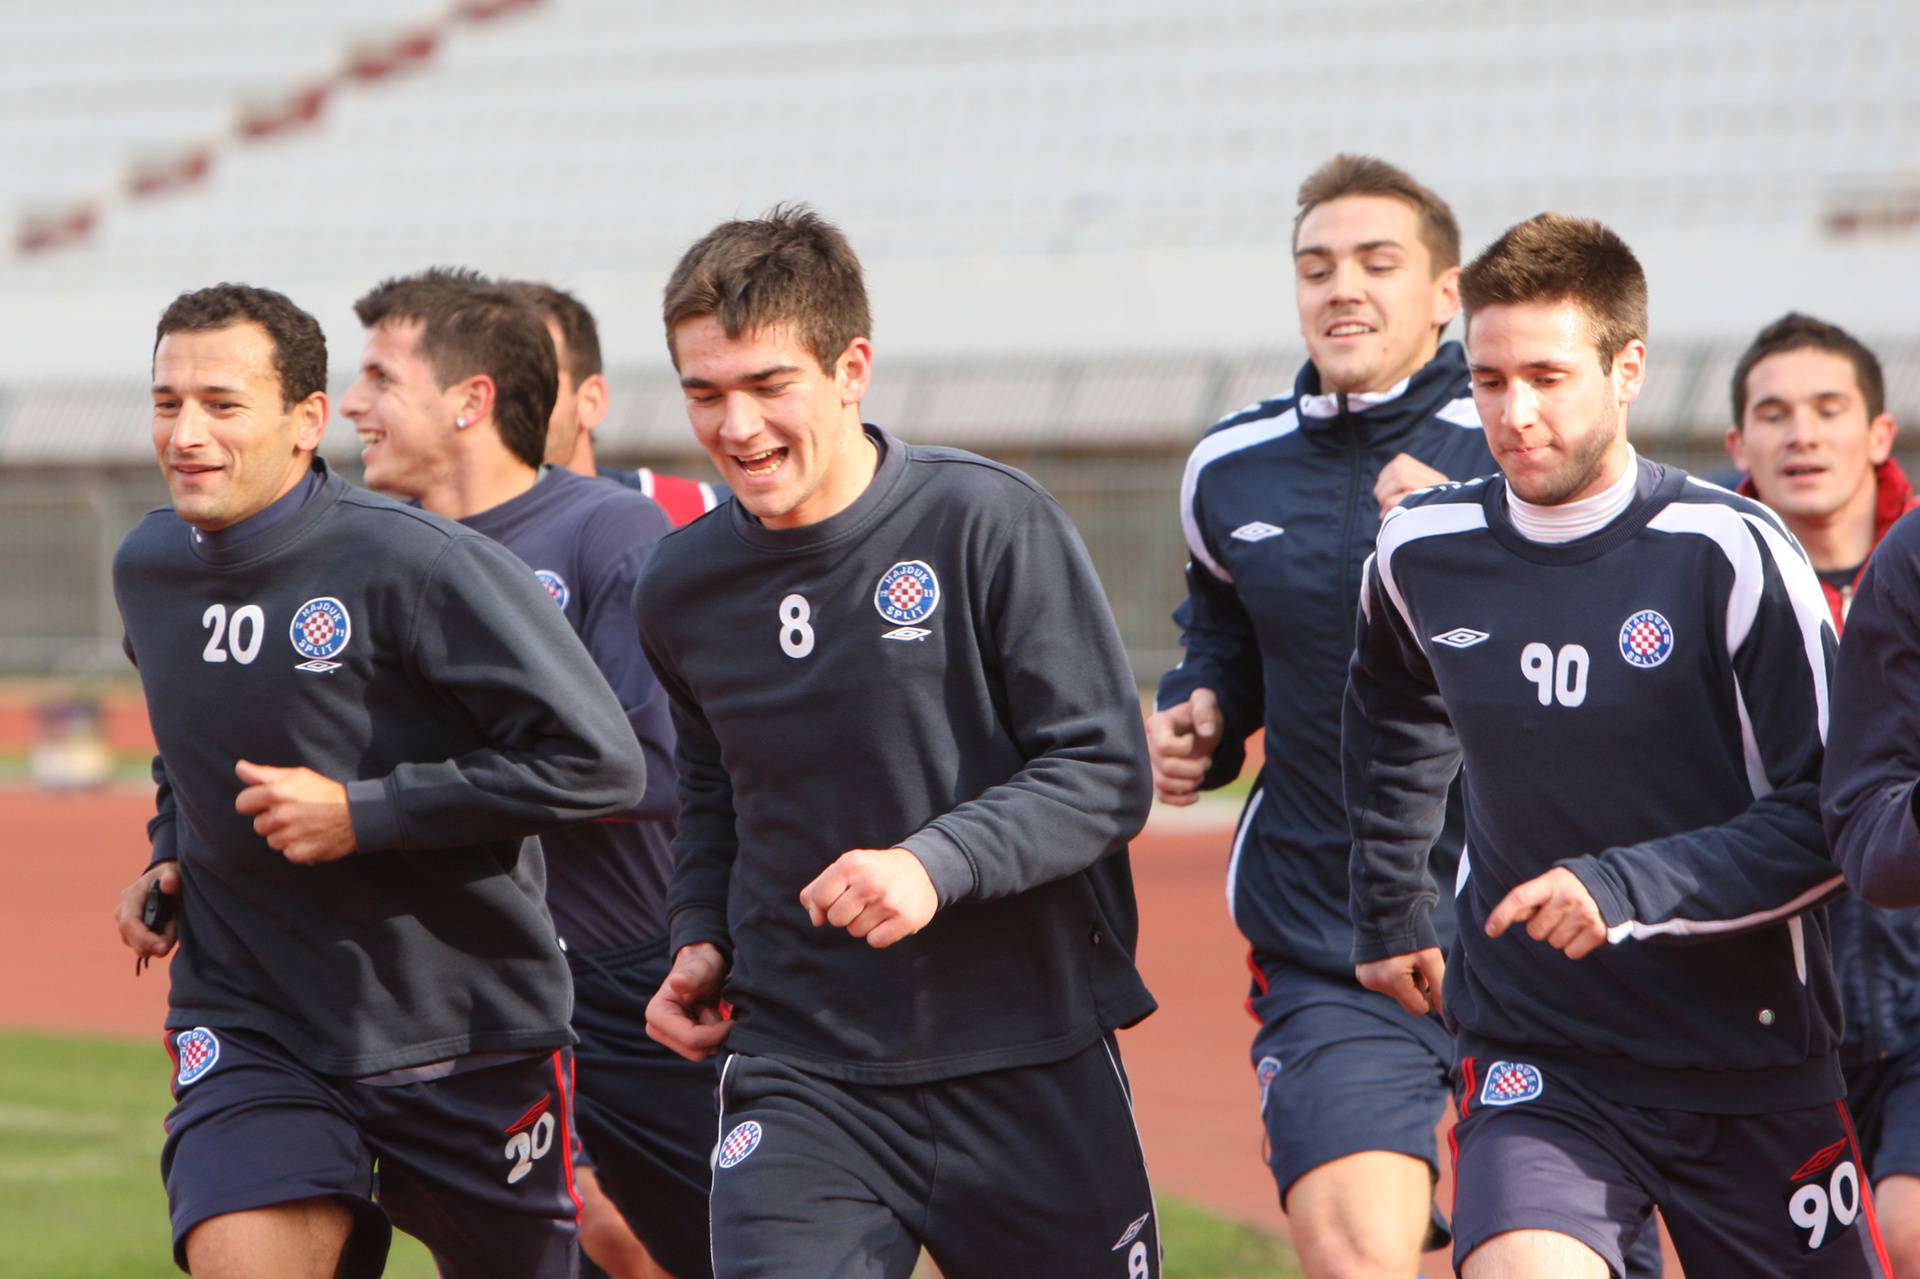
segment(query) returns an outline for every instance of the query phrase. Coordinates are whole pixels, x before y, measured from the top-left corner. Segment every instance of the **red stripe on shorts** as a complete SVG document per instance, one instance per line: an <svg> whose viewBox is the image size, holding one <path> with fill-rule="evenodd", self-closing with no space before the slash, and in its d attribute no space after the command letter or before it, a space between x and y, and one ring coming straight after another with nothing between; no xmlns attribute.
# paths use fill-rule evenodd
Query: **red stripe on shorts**
<svg viewBox="0 0 1920 1279"><path fill-rule="evenodd" d="M562 1065L562 1050L556 1049L552 1055L556 1084L562 1103L560 1107L561 1125L560 1144L563 1151L569 1154L564 1160L566 1189L575 1207L575 1219L577 1224L583 1205L575 1183L574 1166L570 1153L573 1149L574 1096L573 1089L573 1070L571 1061L563 1074Z"/></svg>
<svg viewBox="0 0 1920 1279"><path fill-rule="evenodd" d="M1451 1200L1448 1213L1449 1219L1457 1214L1457 1205L1459 1194L1459 1149L1457 1132L1458 1120L1449 1127L1447 1135L1453 1176L1453 1184L1451 1190Z"/></svg>
<svg viewBox="0 0 1920 1279"><path fill-rule="evenodd" d="M1475 1076L1475 1056L1467 1056L1461 1061L1462 1083L1462 1091L1459 1099L1458 1114L1460 1119L1465 1119L1468 1115L1476 1085Z"/></svg>
<svg viewBox="0 0 1920 1279"><path fill-rule="evenodd" d="M1840 1116L1858 1173L1858 1186L1869 1235L1883 1274L1892 1279L1893 1271L1878 1224L1877 1216L1870 1189L1866 1162L1861 1152L1851 1118L1844 1101L1836 1100L1834 1104Z"/></svg>
<svg viewBox="0 0 1920 1279"><path fill-rule="evenodd" d="M1254 992L1249 994L1245 1002L1245 1008L1249 1016L1258 1022L1262 1020L1255 1009L1255 999L1268 993L1270 986L1267 976L1259 966L1251 947L1246 954L1246 963L1253 977Z"/></svg>

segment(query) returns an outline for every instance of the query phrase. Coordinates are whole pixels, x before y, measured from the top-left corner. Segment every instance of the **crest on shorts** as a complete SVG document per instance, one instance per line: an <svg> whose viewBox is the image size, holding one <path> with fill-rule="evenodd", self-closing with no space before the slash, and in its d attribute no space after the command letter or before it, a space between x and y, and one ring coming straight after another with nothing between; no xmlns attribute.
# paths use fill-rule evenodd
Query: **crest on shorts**
<svg viewBox="0 0 1920 1279"><path fill-rule="evenodd" d="M541 569L535 571L535 575L545 588L548 594L560 608L564 609L570 601L570 590L564 579L553 570Z"/></svg>
<svg viewBox="0 0 1920 1279"><path fill-rule="evenodd" d="M885 620L901 627L907 627L925 620L935 611L940 599L940 587L934 571L924 561L910 560L896 563L881 576L875 592L874 602L876 609Z"/></svg>
<svg viewBox="0 0 1920 1279"><path fill-rule="evenodd" d="M1650 669L1663 663L1671 655L1674 635L1670 625L1660 612L1649 609L1636 612L1623 623L1619 638L1620 653L1629 664L1642 669Z"/></svg>
<svg viewBox="0 0 1920 1279"><path fill-rule="evenodd" d="M174 1045L178 1065L177 1082L182 1087L192 1084L209 1072L218 1061L220 1048L218 1039L212 1031L202 1026L180 1032L175 1036Z"/></svg>
<svg viewBox="0 0 1920 1279"><path fill-rule="evenodd" d="M1504 1106L1530 1101L1540 1096L1543 1090L1543 1079L1539 1070L1531 1065L1519 1062L1497 1061L1489 1066L1479 1099L1483 1105Z"/></svg>
<svg viewBox="0 0 1920 1279"><path fill-rule="evenodd" d="M334 597L316 597L301 605L293 615L289 633L292 645L301 656L319 662L334 657L346 647L351 635L350 617L342 602Z"/></svg>
<svg viewBox="0 0 1920 1279"><path fill-rule="evenodd" d="M1257 1061L1256 1076L1259 1090L1260 1110L1263 1115L1267 1106L1270 1087L1282 1070L1282 1064L1278 1058L1271 1056L1264 1056Z"/></svg>
<svg viewBox="0 0 1920 1279"><path fill-rule="evenodd" d="M717 1152L717 1166L722 1169L730 1168L740 1163L752 1153L760 1143L763 1133L762 1127L758 1122L749 1120L735 1126L722 1141Z"/></svg>

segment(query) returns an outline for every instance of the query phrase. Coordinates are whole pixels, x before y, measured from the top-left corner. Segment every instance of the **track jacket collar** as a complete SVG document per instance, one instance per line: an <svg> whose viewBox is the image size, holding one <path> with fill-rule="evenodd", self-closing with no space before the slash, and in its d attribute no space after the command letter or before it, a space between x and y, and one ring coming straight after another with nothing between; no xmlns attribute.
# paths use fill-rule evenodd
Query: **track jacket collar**
<svg viewBox="0 0 1920 1279"><path fill-rule="evenodd" d="M1368 436L1377 442L1403 432L1442 413L1458 401L1465 401L1458 411L1467 423L1475 423L1464 351L1459 343L1450 341L1440 345L1435 357L1411 376L1386 392L1348 395L1322 392L1318 370L1310 361L1303 366L1295 384L1295 403L1301 428L1314 433L1330 430L1344 419L1361 419Z"/></svg>

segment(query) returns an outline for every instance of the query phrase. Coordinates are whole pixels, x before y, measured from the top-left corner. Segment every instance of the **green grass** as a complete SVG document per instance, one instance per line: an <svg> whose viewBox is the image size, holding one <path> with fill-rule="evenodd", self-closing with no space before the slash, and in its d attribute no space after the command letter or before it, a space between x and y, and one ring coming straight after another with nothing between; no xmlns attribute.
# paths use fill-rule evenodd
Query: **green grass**
<svg viewBox="0 0 1920 1279"><path fill-rule="evenodd" d="M168 1086L170 1063L157 1033L146 1041L20 1033L0 1033L0 1240L5 1240L2 1272L44 1279L162 1279L179 1274L171 1265L165 1195L158 1174L162 1119L171 1103ZM1168 1279L1298 1279L1287 1246L1257 1231L1223 1221L1191 1202L1163 1197L1160 1202ZM398 1234L386 1274L394 1279L432 1279L435 1268L419 1243Z"/></svg>

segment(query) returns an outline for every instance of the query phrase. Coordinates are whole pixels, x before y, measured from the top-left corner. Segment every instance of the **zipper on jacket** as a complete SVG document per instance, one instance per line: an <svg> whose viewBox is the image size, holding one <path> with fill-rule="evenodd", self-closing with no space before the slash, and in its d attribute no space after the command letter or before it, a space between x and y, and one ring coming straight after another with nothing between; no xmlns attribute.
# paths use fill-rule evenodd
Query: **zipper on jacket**
<svg viewBox="0 0 1920 1279"><path fill-rule="evenodd" d="M1338 421L1349 450L1349 487L1346 505L1346 516L1338 568L1349 583L1345 614L1350 627L1359 607L1360 575L1350 571L1352 547L1359 502L1371 499L1371 492L1361 494L1366 452L1365 423L1346 411L1346 397L1344 393L1339 396L1340 412Z"/></svg>

